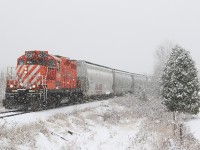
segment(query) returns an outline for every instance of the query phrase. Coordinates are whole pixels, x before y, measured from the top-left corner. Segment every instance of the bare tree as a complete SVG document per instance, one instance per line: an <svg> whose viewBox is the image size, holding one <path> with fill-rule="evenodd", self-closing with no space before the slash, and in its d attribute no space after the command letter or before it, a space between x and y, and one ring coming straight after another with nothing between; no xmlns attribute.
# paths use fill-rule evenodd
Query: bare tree
<svg viewBox="0 0 200 150"><path fill-rule="evenodd" d="M172 51L172 48L175 47L176 44L170 41L166 41L164 42L157 47L155 53L155 65L154 72L152 78L152 83L154 88L152 89L155 91L154 94L159 95L160 95L160 81L164 67L167 62Z"/></svg>
<svg viewBox="0 0 200 150"><path fill-rule="evenodd" d="M1 71L0 76L0 105L1 105L3 98L4 100L5 95L6 83L6 79L5 72L3 71Z"/></svg>

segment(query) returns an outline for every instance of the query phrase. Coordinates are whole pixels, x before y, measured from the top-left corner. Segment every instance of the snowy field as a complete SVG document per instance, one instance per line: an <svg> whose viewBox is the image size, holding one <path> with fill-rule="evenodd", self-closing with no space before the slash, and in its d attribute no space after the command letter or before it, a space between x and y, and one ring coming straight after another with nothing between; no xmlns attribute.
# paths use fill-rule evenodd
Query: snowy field
<svg viewBox="0 0 200 150"><path fill-rule="evenodd" d="M166 110L159 100L151 98L147 101L142 100L131 95L126 95L122 97L116 97L108 100L73 106L72 106L39 112L35 112L3 119L0 120L0 149L16 149L25 150L29 149L50 150L59 150L70 149L74 150L78 149L89 150L99 149L106 150L117 149L124 150L128 149L141 150L179 149L179 148L186 149L200 149L199 144L195 138L189 132L188 128L190 125L192 133L197 133L195 127L200 128L200 119L198 116L186 121L184 127L184 135L181 146L180 145L179 135L178 131L174 136L172 114L166 111ZM199 139L199 134L194 136Z"/></svg>

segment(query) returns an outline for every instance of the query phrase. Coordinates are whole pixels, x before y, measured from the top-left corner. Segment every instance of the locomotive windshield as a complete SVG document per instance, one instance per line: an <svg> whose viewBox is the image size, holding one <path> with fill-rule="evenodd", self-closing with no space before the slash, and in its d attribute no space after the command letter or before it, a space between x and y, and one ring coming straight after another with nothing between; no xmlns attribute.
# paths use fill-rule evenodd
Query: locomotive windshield
<svg viewBox="0 0 200 150"><path fill-rule="evenodd" d="M47 61L48 60L44 60L40 59L42 60L38 59L40 60L26 60L26 65L40 65L44 66L48 65L49 67L54 68L56 65L55 60L51 60ZM18 63L18 65L23 65L24 63L24 61L23 60L19 60Z"/></svg>
<svg viewBox="0 0 200 150"><path fill-rule="evenodd" d="M18 65L24 65L24 61L22 60L18 60Z"/></svg>
<svg viewBox="0 0 200 150"><path fill-rule="evenodd" d="M26 65L41 65L46 66L46 60L27 60L26 63Z"/></svg>
<svg viewBox="0 0 200 150"><path fill-rule="evenodd" d="M26 65L40 65L45 66L47 65L47 61L48 53L45 51L26 51L25 54L26 61L25 62Z"/></svg>

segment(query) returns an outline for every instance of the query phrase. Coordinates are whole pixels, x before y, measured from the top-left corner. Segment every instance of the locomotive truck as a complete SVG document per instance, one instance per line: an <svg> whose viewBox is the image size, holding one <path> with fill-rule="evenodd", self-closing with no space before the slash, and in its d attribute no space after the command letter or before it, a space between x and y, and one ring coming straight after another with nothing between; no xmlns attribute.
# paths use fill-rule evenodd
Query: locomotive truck
<svg viewBox="0 0 200 150"><path fill-rule="evenodd" d="M93 98L108 97L115 95L121 95L129 92L133 93L138 91L136 90L141 88L140 87L144 86L147 79L147 76L114 69L82 60L70 60L69 58L62 56L49 54L48 51L42 51L35 50L31 51L25 51L25 54L21 56L17 59L17 65L15 69L11 69L7 72L6 87L5 98L3 101L3 105L7 108L13 108L13 106L20 105L24 106L24 110L29 108L33 110L41 107L56 106L61 103L62 99L67 98L70 102L75 103L83 103L89 99Z"/></svg>

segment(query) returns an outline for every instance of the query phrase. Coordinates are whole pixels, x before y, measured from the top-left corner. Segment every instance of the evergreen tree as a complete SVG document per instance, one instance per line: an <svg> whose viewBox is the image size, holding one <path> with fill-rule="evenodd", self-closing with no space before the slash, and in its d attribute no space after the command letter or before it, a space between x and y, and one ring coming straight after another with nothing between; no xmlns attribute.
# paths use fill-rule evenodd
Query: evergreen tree
<svg viewBox="0 0 200 150"><path fill-rule="evenodd" d="M190 56L189 52L178 46L176 46L172 51L172 52L168 61L164 69L162 77L162 88L161 92L162 96L164 99L164 103L170 111L174 111L185 112L192 114L196 114L199 112L200 102L200 98L198 94L199 90L200 90L199 83L197 75L197 70L194 62Z"/></svg>

